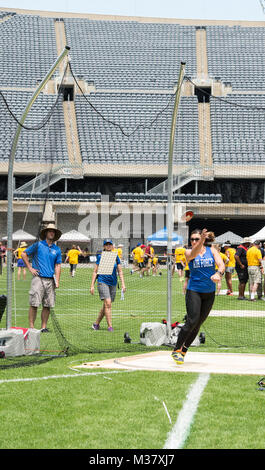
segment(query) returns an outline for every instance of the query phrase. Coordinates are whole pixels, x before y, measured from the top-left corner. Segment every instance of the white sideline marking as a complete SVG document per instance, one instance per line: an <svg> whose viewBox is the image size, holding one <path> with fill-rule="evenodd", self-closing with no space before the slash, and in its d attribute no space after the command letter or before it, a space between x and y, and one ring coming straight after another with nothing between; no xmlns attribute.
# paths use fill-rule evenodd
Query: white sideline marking
<svg viewBox="0 0 265 470"><path fill-rule="evenodd" d="M11 379L6 379L0 380L0 385L4 383L32 382L52 379L71 378L76 378L82 376L88 376L103 375L120 373L127 372L133 372L135 371L124 370L122 371L117 371L97 372L82 373L74 374L70 374L56 375L40 377L25 378Z"/></svg>
<svg viewBox="0 0 265 470"><path fill-rule="evenodd" d="M191 387L187 396L183 406L179 414L176 422L168 436L163 449L181 449L183 446L188 436L190 428L194 418L201 397L210 377L210 374L201 373L195 383Z"/></svg>
<svg viewBox="0 0 265 470"><path fill-rule="evenodd" d="M229 318L236 317L253 318L255 317L260 318L265 317L265 311L263 310L212 310L210 313L209 317L231 317Z"/></svg>

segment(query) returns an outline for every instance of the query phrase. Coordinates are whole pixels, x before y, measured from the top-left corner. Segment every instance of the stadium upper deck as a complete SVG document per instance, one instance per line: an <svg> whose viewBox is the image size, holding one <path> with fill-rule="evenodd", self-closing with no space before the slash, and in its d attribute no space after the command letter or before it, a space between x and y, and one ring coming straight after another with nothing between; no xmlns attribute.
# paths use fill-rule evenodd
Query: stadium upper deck
<svg viewBox="0 0 265 470"><path fill-rule="evenodd" d="M16 157L15 174L26 175L44 171L53 163L66 164L75 162L83 167L84 175L97 176L166 177L169 135L174 95L181 61L186 61L186 74L191 81L185 80L180 105L174 156L174 168L176 173L194 165L212 168L214 178L265 178L265 164L264 111L256 109L265 107L265 53L265 22L225 22L112 17L2 9L0 17L0 40L4 52L0 67L0 89L18 118L28 98L66 43L71 47L70 55L73 72L85 95L81 95L69 71L65 83L73 92L67 94L68 99L56 111L50 125L48 137L45 130L22 132ZM1 99L0 136L0 167L2 174L7 174L8 154L15 125ZM62 74L62 68L40 96L28 123L37 123L56 99L55 93ZM130 133L140 124L139 130L129 138L92 109L87 100L91 102L104 117L119 124L126 133ZM154 124L147 130L155 116L159 114ZM231 102L228 106L223 100Z"/></svg>

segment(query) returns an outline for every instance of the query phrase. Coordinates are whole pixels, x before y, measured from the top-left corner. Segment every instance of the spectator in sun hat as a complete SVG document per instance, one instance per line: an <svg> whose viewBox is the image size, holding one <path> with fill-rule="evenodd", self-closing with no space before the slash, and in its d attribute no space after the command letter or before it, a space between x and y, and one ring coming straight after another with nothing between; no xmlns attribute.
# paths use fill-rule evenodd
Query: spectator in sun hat
<svg viewBox="0 0 265 470"><path fill-rule="evenodd" d="M60 237L62 233L53 223L49 223L40 233L40 240L27 248L21 254L23 261L33 276L30 290L29 328L34 328L38 308L42 303L41 322L41 332L48 332L47 325L50 313L50 309L54 307L55 303L55 288L58 288L60 279L62 258L61 254L61 250L55 243ZM29 257L32 257L32 264L30 264Z"/></svg>
<svg viewBox="0 0 265 470"><path fill-rule="evenodd" d="M238 276L239 284L239 291L238 300L247 300L244 294L245 294L245 288L249 278L248 274L247 251L251 244L251 239L247 237L245 237L242 242L237 248L235 255L236 264L235 268Z"/></svg>
<svg viewBox="0 0 265 470"><path fill-rule="evenodd" d="M96 263L92 276L90 291L91 294L94 295L94 288L96 280L100 299L103 301L103 305L101 309L95 322L93 323L92 328L99 331L101 322L105 315L107 323L108 331L113 333L112 320L112 303L114 302L116 295L117 283L118 285L117 271L120 278L122 291L125 292L126 290L120 258L117 256L114 264L113 271L111 275L102 274L98 274L98 268L100 263L101 255L98 255ZM103 241L103 251L112 252L113 250L113 242L110 238Z"/></svg>
<svg viewBox="0 0 265 470"><path fill-rule="evenodd" d="M17 279L20 280L21 274L22 269L23 271L23 279L26 280L26 266L23 260L21 255L24 250L25 252L26 247L28 246L26 242L24 241L20 243L19 248L17 248L14 252L15 256L17 260L17 265L18 269L17 274Z"/></svg>

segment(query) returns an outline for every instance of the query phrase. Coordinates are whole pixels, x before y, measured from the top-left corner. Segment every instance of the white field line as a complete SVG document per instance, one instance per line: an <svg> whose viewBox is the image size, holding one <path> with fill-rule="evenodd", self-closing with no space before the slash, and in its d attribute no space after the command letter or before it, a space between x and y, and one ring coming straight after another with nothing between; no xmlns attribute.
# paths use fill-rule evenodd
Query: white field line
<svg viewBox="0 0 265 470"><path fill-rule="evenodd" d="M73 374L69 374L55 375L40 377L25 378L9 379L4 379L0 380L0 385L2 384L9 383L30 382L35 382L48 380L53 379L60 379L77 378L81 376L91 376L113 374L123 373L134 372L134 370L124 370L120 371L114 370L115 371L99 372L92 372Z"/></svg>
<svg viewBox="0 0 265 470"><path fill-rule="evenodd" d="M209 317L238 317L261 318L265 317L265 310L211 310ZM142 318L151 314L153 319L154 318L159 316L160 321L160 316L165 317L166 315L165 311L157 311L138 310L134 309L125 311L125 309L115 309L112 314L113 317L120 317L121 314L124 318L126 317L136 315L136 319L139 314ZM77 309L73 312L71 306L70 308L64 307L63 312L60 312L55 308L56 315L61 317L66 316L70 317L82 316L86 318L94 317L96 312L88 312L84 311L84 308ZM16 313L20 311L25 312L25 309L19 307L16 309ZM20 313L18 316L22 316Z"/></svg>
<svg viewBox="0 0 265 470"><path fill-rule="evenodd" d="M189 391L183 406L179 414L176 422L168 436L163 449L180 449L183 447L186 440L189 434L191 426L197 410L199 403L201 397L211 375L202 373L191 387Z"/></svg>

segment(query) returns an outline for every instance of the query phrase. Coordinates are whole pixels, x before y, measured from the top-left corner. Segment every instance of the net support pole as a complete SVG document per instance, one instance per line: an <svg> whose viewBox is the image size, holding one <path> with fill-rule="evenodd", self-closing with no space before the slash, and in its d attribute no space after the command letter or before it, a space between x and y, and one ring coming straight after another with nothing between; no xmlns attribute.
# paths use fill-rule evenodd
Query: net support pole
<svg viewBox="0 0 265 470"><path fill-rule="evenodd" d="M181 62L177 87L172 117L170 139L169 149L168 164L168 189L167 212L167 231L168 235L167 246L167 339L169 340L171 332L172 314L172 245L173 247L172 238L174 224L173 203L173 160L174 148L176 125L177 116L179 104L181 93L182 84L185 72L185 62Z"/></svg>
<svg viewBox="0 0 265 470"><path fill-rule="evenodd" d="M26 106L20 119L20 124L18 124L13 140L9 159L8 172L8 197L7 220L7 295L6 318L6 327L7 329L11 328L12 322L12 250L13 220L13 194L14 190L13 177L13 170L16 151L19 138L22 128L21 124L23 125L30 110L33 104L51 77L58 66L67 55L69 53L70 47L66 46L49 70L46 75L33 94Z"/></svg>

